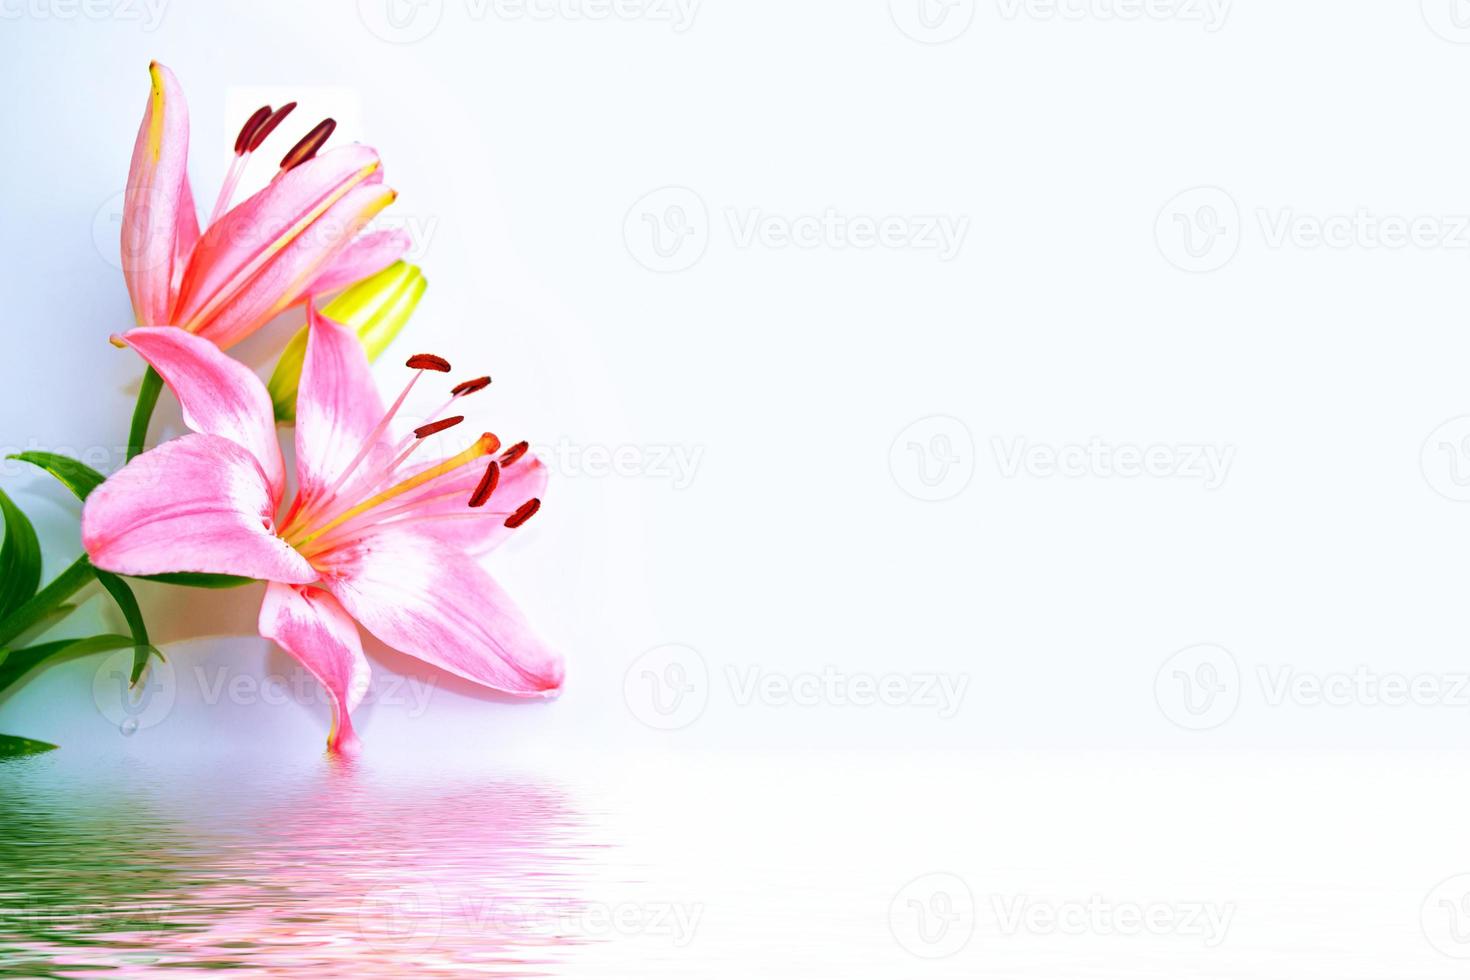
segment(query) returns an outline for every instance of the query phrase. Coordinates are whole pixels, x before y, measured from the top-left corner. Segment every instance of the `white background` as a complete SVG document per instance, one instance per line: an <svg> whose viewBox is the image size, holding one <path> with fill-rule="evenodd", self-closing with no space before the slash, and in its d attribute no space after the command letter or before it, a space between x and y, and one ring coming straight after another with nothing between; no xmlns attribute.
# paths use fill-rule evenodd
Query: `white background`
<svg viewBox="0 0 1470 980"><path fill-rule="evenodd" d="M1228 752L1247 773L1287 752L1367 758L1470 747L1466 613L1470 584L1469 126L1470 4L1421 3L1035 0L623 3L226 3L0 0L0 60L9 89L0 154L5 357L0 363L1 445L86 451L115 467L140 365L105 339L132 319L115 254L116 210L154 56L177 71L191 103L194 192L207 211L240 121L257 104L299 95L304 107L258 159L252 181L321 113L379 149L431 287L409 331L377 371L396 386L402 355L428 349L497 379L482 405L487 429L552 449L553 482L541 514L494 564L500 579L569 662L565 695L547 706L488 699L372 645L379 685L407 672L436 686L421 710L388 692L359 715L369 753L453 752L490 760L799 749L877 749L932 763L938 750L1157 751L1191 774ZM251 634L258 595L148 591L147 606L176 670L170 710L128 738L89 693L100 657L50 673L0 705L0 729L130 755L244 744L307 758L319 752L327 711L313 697L262 698L249 685L292 665ZM965 692L951 718L929 703L858 705L825 689L804 705L743 690L752 675L788 682L829 669L841 684L946 678ZM8 465L2 484L36 514L56 570L76 552L74 506L40 478ZM1452 848L1403 883L1411 932L1421 892L1470 865ZM263 369L298 319L288 316L239 352ZM590 473L598 454L622 447L632 473ZM1411 935L1424 976L1455 966ZM1268 807L1273 789L1244 780L1239 806ZM241 681L241 695L210 698L200 679ZM895 240L876 244L860 229L886 220ZM1150 470L1129 471L1129 454L1154 448ZM935 223L956 235L938 248L925 231Z"/></svg>

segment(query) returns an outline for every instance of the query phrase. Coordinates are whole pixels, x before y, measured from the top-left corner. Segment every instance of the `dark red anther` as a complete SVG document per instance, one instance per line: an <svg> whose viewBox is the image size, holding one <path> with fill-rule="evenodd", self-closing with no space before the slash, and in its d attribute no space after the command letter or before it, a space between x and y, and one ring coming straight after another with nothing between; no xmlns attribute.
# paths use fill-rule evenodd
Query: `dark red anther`
<svg viewBox="0 0 1470 980"><path fill-rule="evenodd" d="M281 170L289 170L311 159L325 143L335 128L335 120L328 118L314 126L281 160Z"/></svg>
<svg viewBox="0 0 1470 980"><path fill-rule="evenodd" d="M452 368L449 362L443 358L432 354L418 354L409 358L406 363L407 367L418 370L429 370L448 373Z"/></svg>
<svg viewBox="0 0 1470 980"><path fill-rule="evenodd" d="M505 451L500 457L500 462L503 467L507 467L511 465L521 458L528 451L528 444L525 440L517 443Z"/></svg>
<svg viewBox="0 0 1470 980"><path fill-rule="evenodd" d="M415 429L414 436L418 439L422 439L457 425L464 420L464 416L460 415L428 423Z"/></svg>
<svg viewBox="0 0 1470 980"><path fill-rule="evenodd" d="M505 520L504 525L512 529L517 528L526 522L539 510L540 502L539 498L532 498L522 505Z"/></svg>
<svg viewBox="0 0 1470 980"><path fill-rule="evenodd" d="M237 156L246 152L249 143L257 128L273 113L270 105L264 105L256 110L247 120L240 131L235 142L234 152Z"/></svg>
<svg viewBox="0 0 1470 980"><path fill-rule="evenodd" d="M493 459L489 464L484 475L472 495L469 502L470 507L479 507L484 505L491 496L498 483L500 470L499 464Z"/></svg>
<svg viewBox="0 0 1470 980"><path fill-rule="evenodd" d="M491 378L487 376L482 377L463 382L455 386L450 391L453 396L459 396L471 394L481 390L491 384Z"/></svg>
<svg viewBox="0 0 1470 980"><path fill-rule="evenodd" d="M246 152L253 152L261 146L265 140L294 109L298 103L289 102L273 112L254 129L246 146Z"/></svg>

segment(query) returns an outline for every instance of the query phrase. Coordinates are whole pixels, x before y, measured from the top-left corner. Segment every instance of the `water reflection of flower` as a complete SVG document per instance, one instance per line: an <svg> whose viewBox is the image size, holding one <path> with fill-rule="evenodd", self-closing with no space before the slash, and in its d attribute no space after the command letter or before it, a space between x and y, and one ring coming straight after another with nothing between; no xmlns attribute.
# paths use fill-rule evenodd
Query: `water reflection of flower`
<svg viewBox="0 0 1470 980"><path fill-rule="evenodd" d="M106 968L122 975L149 964L185 967L300 969L313 975L390 976L487 972L539 973L553 968L559 948L597 939L575 929L592 855L580 836L582 820L562 791L517 778L385 781L343 760L309 778L280 779L280 774L224 772L183 785L152 772L106 781L127 793L77 795L54 783L44 765L0 769L0 880L0 975L70 975Z"/></svg>

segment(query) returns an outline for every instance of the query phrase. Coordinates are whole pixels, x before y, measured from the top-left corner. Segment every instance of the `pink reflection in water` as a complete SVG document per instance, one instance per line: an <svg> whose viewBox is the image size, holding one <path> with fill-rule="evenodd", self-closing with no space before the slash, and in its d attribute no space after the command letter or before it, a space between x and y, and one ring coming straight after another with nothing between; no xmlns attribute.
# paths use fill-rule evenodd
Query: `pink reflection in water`
<svg viewBox="0 0 1470 980"><path fill-rule="evenodd" d="M582 891L600 847L582 841L583 823L563 792L519 779L378 778L339 762L301 778L281 779L279 774L217 774L171 790L130 780L122 797L80 800L35 771L14 788L10 772L0 773L0 816L23 833L0 847L0 974L21 975L44 964L49 974L71 976L108 968L112 976L130 976L162 965L184 970L251 968L316 976L496 975L533 976L555 973L559 950L599 940L596 909Z"/></svg>

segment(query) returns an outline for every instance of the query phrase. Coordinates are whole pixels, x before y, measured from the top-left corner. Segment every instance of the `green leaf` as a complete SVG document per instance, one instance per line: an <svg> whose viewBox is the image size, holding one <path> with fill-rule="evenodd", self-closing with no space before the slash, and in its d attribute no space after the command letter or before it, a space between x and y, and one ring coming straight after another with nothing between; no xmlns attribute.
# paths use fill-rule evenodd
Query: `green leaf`
<svg viewBox="0 0 1470 980"><path fill-rule="evenodd" d="M146 666L151 647L145 622L140 608L130 586L115 574L94 568L94 573L100 583L110 594L124 615L135 643L134 657L129 684L136 685Z"/></svg>
<svg viewBox="0 0 1470 980"><path fill-rule="evenodd" d="M57 749L57 745L36 740L15 736L0 734L0 759L18 757L39 754Z"/></svg>
<svg viewBox="0 0 1470 980"><path fill-rule="evenodd" d="M251 584L257 580L247 577L210 573L180 572L138 576L130 576L139 579L167 584L200 588L215 589L233 588Z"/></svg>
<svg viewBox="0 0 1470 980"><path fill-rule="evenodd" d="M0 490L0 512L4 516L5 538L0 550L0 619L7 617L36 593L40 581L41 559L39 544L33 527L23 512Z"/></svg>
<svg viewBox="0 0 1470 980"><path fill-rule="evenodd" d="M80 500L85 500L90 493L105 480L105 476L87 465L69 457L43 452L24 452L7 457L30 463L48 472L71 491Z"/></svg>
<svg viewBox="0 0 1470 980"><path fill-rule="evenodd" d="M117 634L101 634L92 637L55 640L22 649L8 652L0 663L0 691L7 689L44 661L127 648L135 645L134 637ZM161 652L150 646L149 652L157 654L162 659Z"/></svg>

